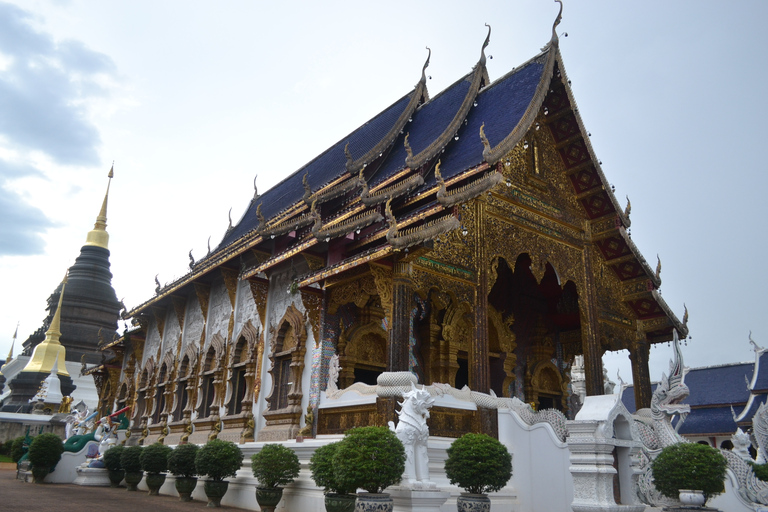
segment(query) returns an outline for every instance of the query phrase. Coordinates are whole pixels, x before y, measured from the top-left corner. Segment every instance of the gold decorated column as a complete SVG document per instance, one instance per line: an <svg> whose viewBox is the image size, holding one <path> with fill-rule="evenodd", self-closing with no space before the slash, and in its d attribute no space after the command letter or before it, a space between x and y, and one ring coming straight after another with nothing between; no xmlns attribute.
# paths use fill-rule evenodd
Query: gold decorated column
<svg viewBox="0 0 768 512"><path fill-rule="evenodd" d="M488 328L488 271L485 230L485 212L486 200L481 197L474 201L474 255L476 266L477 283L475 287L474 308L474 338L470 344L469 359L469 386L472 390L484 393L488 393L490 389L490 374L488 356L489 337Z"/></svg>
<svg viewBox="0 0 768 512"><path fill-rule="evenodd" d="M411 278L411 263L402 257L397 257L394 266L392 286L393 286L392 299L392 315L389 333L387 371L409 371L410 315L413 305L413 286Z"/></svg>
<svg viewBox="0 0 768 512"><path fill-rule="evenodd" d="M579 297L581 314L582 347L584 358L586 386L586 391L588 396L604 394L604 389L602 365L602 352L600 341L596 285L595 287L590 226L587 222L587 242L583 250L584 276L584 295Z"/></svg>
<svg viewBox="0 0 768 512"><path fill-rule="evenodd" d="M629 344L629 355L632 365L633 384L635 400L636 410L650 407L652 389L650 375L648 366L650 345L644 332L638 330L635 341Z"/></svg>

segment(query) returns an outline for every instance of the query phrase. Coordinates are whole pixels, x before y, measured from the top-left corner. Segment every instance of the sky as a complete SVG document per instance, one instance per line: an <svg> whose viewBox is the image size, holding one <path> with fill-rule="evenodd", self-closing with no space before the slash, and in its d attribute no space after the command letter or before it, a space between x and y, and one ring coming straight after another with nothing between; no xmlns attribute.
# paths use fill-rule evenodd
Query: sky
<svg viewBox="0 0 768 512"><path fill-rule="evenodd" d="M0 359L7 354L18 322L18 345L42 323L47 298L76 259L99 210L113 161L115 173L109 196L108 226L114 287L129 309L153 296L155 274L163 285L186 273L190 248L197 260L218 244L228 225L228 211L236 223L253 195L253 177L261 193L404 95L418 82L429 45L432 51L427 85L432 97L469 71L478 60L489 23L492 27L487 67L492 81L534 56L549 40L558 5L548 0L360 2L156 1L0 0L0 284ZM682 349L686 366L694 367L754 360L748 334L761 346L768 345L764 261L768 217L762 213L768 176L760 151L765 142L768 101L763 91L768 80L762 22L768 17L768 1L565 1L560 47L581 115L603 169L622 204L631 198L632 239L654 268L657 253L662 261L662 296L680 319L687 304L691 338ZM610 377L632 380L626 351L604 355ZM650 376L658 381L673 353L664 343L651 349Z"/></svg>

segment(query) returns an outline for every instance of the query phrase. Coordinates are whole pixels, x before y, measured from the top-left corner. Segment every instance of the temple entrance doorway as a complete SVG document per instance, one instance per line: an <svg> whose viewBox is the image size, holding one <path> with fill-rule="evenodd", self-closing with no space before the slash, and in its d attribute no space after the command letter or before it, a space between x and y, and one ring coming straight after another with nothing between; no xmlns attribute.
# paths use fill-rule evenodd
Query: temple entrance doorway
<svg viewBox="0 0 768 512"><path fill-rule="evenodd" d="M561 283L555 268L548 262L536 263L538 279L533 270L534 263L529 254L522 252L513 264L502 258L495 260L496 279L489 294L489 366L491 387L499 396L515 396L538 409L552 408L567 412L568 380L567 364L574 354L581 353L581 329L577 290L574 282Z"/></svg>

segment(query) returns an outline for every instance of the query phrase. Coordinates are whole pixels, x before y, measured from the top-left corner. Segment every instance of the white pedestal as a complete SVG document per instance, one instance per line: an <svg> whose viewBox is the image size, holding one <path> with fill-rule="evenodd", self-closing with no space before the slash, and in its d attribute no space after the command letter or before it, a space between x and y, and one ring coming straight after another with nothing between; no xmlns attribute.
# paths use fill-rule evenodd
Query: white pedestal
<svg viewBox="0 0 768 512"><path fill-rule="evenodd" d="M78 467L76 470L77 476L73 483L77 485L90 486L103 486L107 487L110 486L110 482L107 469L101 468L96 468Z"/></svg>
<svg viewBox="0 0 768 512"><path fill-rule="evenodd" d="M440 508L447 500L450 496L450 493L438 490L415 490L410 488L400 487L394 487L386 490L393 499L394 507L394 512L440 512Z"/></svg>

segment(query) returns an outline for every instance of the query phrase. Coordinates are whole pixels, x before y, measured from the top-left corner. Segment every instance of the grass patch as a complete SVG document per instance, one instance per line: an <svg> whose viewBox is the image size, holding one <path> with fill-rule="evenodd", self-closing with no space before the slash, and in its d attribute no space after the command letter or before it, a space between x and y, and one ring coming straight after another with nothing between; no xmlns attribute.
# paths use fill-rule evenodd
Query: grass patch
<svg viewBox="0 0 768 512"><path fill-rule="evenodd" d="M0 454L0 463L9 462L13 462L13 460L8 456Z"/></svg>

